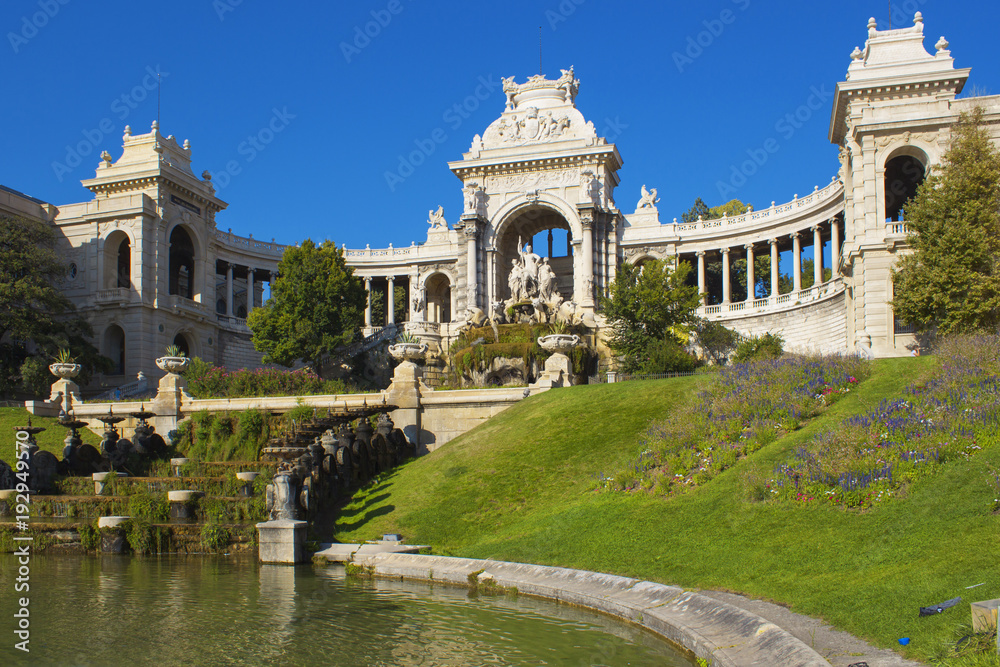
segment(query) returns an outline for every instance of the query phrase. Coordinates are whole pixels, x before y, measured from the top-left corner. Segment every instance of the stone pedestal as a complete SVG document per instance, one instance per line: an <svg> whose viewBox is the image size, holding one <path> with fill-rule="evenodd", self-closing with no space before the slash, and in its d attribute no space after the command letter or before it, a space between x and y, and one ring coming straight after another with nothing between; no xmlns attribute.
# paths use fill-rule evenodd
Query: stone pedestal
<svg viewBox="0 0 1000 667"><path fill-rule="evenodd" d="M240 472L236 473L237 479L245 483L244 484L241 490L241 494L245 497L251 497L253 494L253 484L255 480L260 474L257 472L250 472Z"/></svg>
<svg viewBox="0 0 1000 667"><path fill-rule="evenodd" d="M186 379L178 373L185 369L189 363L189 359L178 357L162 357L157 360L157 365L167 373L159 382L157 394L150 407L151 411L157 413L153 421L157 433L166 434L176 429L177 423L182 417L181 412L181 404L194 399L186 390Z"/></svg>
<svg viewBox="0 0 1000 667"><path fill-rule="evenodd" d="M569 386L572 384L573 375L572 370L572 363L567 355L560 353L554 353L545 362L543 371L536 382L532 386L532 388L547 389Z"/></svg>
<svg viewBox="0 0 1000 667"><path fill-rule="evenodd" d="M304 547L307 521L279 519L256 524L258 532L259 558L261 563L292 564L305 562Z"/></svg>
<svg viewBox="0 0 1000 667"><path fill-rule="evenodd" d="M201 491L193 490L173 490L167 492L170 516L172 519L183 520L190 520L195 518L195 504L198 498L204 495Z"/></svg>
<svg viewBox="0 0 1000 667"><path fill-rule="evenodd" d="M189 459L185 458L171 458L170 463L174 476L179 478L181 475L181 467L189 463Z"/></svg>
<svg viewBox="0 0 1000 667"><path fill-rule="evenodd" d="M100 551L103 553L119 554L124 553L126 542L124 529L122 525L131 519L127 516L110 516L98 518L98 528L101 532Z"/></svg>
<svg viewBox="0 0 1000 667"><path fill-rule="evenodd" d="M391 413L394 424L403 431L408 441L414 444L419 454L427 450L422 446L420 416L420 400L422 393L432 391L422 382L422 371L420 367L411 361L406 360L401 362L395 369L392 381L386 392L386 400L398 408Z"/></svg>
<svg viewBox="0 0 1000 667"><path fill-rule="evenodd" d="M15 504L15 498L17 494L16 490L12 489L7 490L0 490L0 517L13 516L14 514L13 508Z"/></svg>
<svg viewBox="0 0 1000 667"><path fill-rule="evenodd" d="M126 477L128 473L120 472L102 472L98 473L93 473L92 477L95 487L95 495L103 495L108 479L114 476L122 477Z"/></svg>
<svg viewBox="0 0 1000 667"><path fill-rule="evenodd" d="M49 402L64 410L69 415L75 404L82 403L79 386L71 379L65 378L61 378L51 385L51 391Z"/></svg>

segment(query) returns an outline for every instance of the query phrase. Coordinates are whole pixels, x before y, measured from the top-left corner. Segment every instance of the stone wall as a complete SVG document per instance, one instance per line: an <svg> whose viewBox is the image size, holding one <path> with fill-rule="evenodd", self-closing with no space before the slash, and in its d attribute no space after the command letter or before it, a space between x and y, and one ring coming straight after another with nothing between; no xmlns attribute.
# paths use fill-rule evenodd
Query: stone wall
<svg viewBox="0 0 1000 667"><path fill-rule="evenodd" d="M725 326L745 335L761 335L768 332L783 335L786 351L806 353L842 354L847 350L847 318L845 294L842 292L825 300L798 307L792 307L786 310L722 321Z"/></svg>
<svg viewBox="0 0 1000 667"><path fill-rule="evenodd" d="M481 389L442 391L422 391L420 399L421 420L420 439L420 450L429 452L477 426L523 399L524 395L524 387Z"/></svg>
<svg viewBox="0 0 1000 667"><path fill-rule="evenodd" d="M262 362L262 353L258 352L254 347L249 333L242 333L220 330L215 364L230 370L243 368L254 369L266 367Z"/></svg>

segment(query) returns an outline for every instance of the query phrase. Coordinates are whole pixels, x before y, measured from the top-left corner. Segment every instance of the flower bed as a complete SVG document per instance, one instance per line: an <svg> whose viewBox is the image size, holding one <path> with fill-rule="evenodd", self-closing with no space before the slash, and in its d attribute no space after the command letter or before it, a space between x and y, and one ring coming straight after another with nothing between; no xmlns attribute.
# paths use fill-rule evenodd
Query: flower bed
<svg viewBox="0 0 1000 667"><path fill-rule="evenodd" d="M766 482L762 495L806 503L817 502L862 508L887 500L905 491L907 484L923 476L933 474L950 461L970 459L985 446L995 446L997 438L994 434L1000 421L1000 336L958 337L943 344L938 351L941 365L926 382L917 382L908 387L904 396L882 402L874 409L846 420L836 431L819 436L776 467L773 477ZM1000 481L993 474L995 485L1000 489Z"/></svg>
<svg viewBox="0 0 1000 667"><path fill-rule="evenodd" d="M798 428L800 423L830 405L869 374L868 363L852 357L809 357L787 356L780 359L757 361L722 369L707 390L685 410L653 423L647 431L644 450L631 466L610 477L600 476L604 488L615 490L649 489L664 495L706 482L744 457L777 439L782 434Z"/></svg>

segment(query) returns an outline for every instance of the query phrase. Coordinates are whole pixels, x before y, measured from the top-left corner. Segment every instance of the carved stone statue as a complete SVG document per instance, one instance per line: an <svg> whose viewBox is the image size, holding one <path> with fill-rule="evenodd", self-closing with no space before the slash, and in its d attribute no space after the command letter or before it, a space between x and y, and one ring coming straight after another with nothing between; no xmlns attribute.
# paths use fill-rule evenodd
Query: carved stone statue
<svg viewBox="0 0 1000 667"><path fill-rule="evenodd" d="M651 209L656 209L655 204L660 200L657 196L657 189L653 188L651 191L647 191L646 187L643 183L641 190L641 197L637 205L637 210L646 208Z"/></svg>
<svg viewBox="0 0 1000 667"><path fill-rule="evenodd" d="M470 182L463 190L464 198L464 214L475 214L485 217L487 214L487 206L488 196L483 188L474 182Z"/></svg>
<svg viewBox="0 0 1000 667"><path fill-rule="evenodd" d="M543 259L538 271L538 285L539 299L544 303L551 304L554 300L553 296L559 296L555 293L556 277L547 257Z"/></svg>
<svg viewBox="0 0 1000 667"><path fill-rule="evenodd" d="M428 223L432 229L447 228L447 224L444 217L443 210L443 206L439 205L438 209L429 211Z"/></svg>
<svg viewBox="0 0 1000 667"><path fill-rule="evenodd" d="M512 301L520 301L524 299L525 295L524 291L523 264L520 258L514 258L512 261L512 269L508 278L508 283L510 290Z"/></svg>
<svg viewBox="0 0 1000 667"><path fill-rule="evenodd" d="M510 111L514 109L514 97L518 91L518 87L515 81L515 76L502 78L502 87L506 97L506 106L505 111Z"/></svg>

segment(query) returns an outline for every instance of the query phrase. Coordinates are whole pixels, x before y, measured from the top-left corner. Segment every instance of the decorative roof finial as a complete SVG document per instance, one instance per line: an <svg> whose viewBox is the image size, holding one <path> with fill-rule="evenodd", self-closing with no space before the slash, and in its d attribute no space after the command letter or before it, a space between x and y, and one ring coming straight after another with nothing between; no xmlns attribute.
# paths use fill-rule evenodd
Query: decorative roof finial
<svg viewBox="0 0 1000 667"><path fill-rule="evenodd" d="M158 131L159 127L159 124L157 120L154 120L151 125L151 130L154 131Z"/></svg>
<svg viewBox="0 0 1000 667"><path fill-rule="evenodd" d="M189 139L185 139L183 146L184 150L190 150L191 145Z"/></svg>
<svg viewBox="0 0 1000 667"><path fill-rule="evenodd" d="M919 25L923 23L923 19L922 14L919 10L915 14L914 19L914 23L915 25Z"/></svg>
<svg viewBox="0 0 1000 667"><path fill-rule="evenodd" d="M941 36L939 40L935 45L938 54L942 54L942 53L946 52L949 46L949 42L945 38L944 36Z"/></svg>
<svg viewBox="0 0 1000 667"><path fill-rule="evenodd" d="M856 46L852 52L850 56L853 60L861 60L863 57L863 53L860 48Z"/></svg>
<svg viewBox="0 0 1000 667"><path fill-rule="evenodd" d="M132 130L130 126L131 125L126 125L125 129L124 130L124 137L130 137L132 134Z"/></svg>
<svg viewBox="0 0 1000 667"><path fill-rule="evenodd" d="M875 18L874 17L870 17L867 27L868 27L870 31L873 30L877 29L877 22Z"/></svg>

